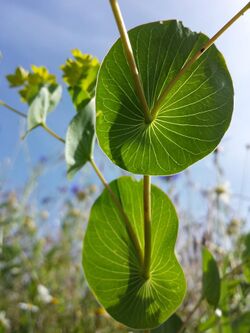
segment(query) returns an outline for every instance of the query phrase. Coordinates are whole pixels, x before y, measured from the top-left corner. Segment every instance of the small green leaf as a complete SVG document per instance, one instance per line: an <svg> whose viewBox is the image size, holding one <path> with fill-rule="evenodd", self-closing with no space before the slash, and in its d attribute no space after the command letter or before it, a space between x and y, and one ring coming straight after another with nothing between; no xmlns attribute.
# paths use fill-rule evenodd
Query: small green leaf
<svg viewBox="0 0 250 333"><path fill-rule="evenodd" d="M181 319L178 315L174 314L166 321L166 322L157 328L152 330L151 329L151 333L175 333L179 332L180 328L181 328L183 323ZM182 333L186 332L185 331L185 329L183 329Z"/></svg>
<svg viewBox="0 0 250 333"><path fill-rule="evenodd" d="M88 105L77 113L70 123L67 131L66 138L65 151L65 155L67 166L67 173L69 178L72 178L76 172L82 168L85 164L88 161L92 158L95 140L95 116L94 101L92 100Z"/></svg>
<svg viewBox="0 0 250 333"><path fill-rule="evenodd" d="M214 314L212 315L206 320L200 323L198 327L198 332L200 333L205 332L209 329L217 325L217 324L219 320L218 316L217 316Z"/></svg>
<svg viewBox="0 0 250 333"><path fill-rule="evenodd" d="M202 283L203 295L209 304L214 306L215 307L217 306L220 298L220 279L219 272L216 261L215 260L212 255L207 248L203 247L202 252L202 266L203 272Z"/></svg>
<svg viewBox="0 0 250 333"><path fill-rule="evenodd" d="M231 322L231 318L232 318L230 310L231 301L236 292L235 288L235 284L234 286L231 285L231 281L226 279L222 279L221 282L221 288L220 295L219 308L222 312L222 316L220 319L220 329L222 333L235 333L232 331Z"/></svg>
<svg viewBox="0 0 250 333"><path fill-rule="evenodd" d="M17 67L15 73L13 74L7 75L6 77L10 85L10 87L15 87L22 86L25 82L26 81L28 76L28 72L22 67Z"/></svg>
<svg viewBox="0 0 250 333"><path fill-rule="evenodd" d="M48 113L52 112L57 106L61 99L62 95L62 87L59 85L55 84L48 86L49 96L49 104Z"/></svg>
<svg viewBox="0 0 250 333"><path fill-rule="evenodd" d="M55 89L58 85L56 81L56 77L50 73L47 68L43 66L39 67L35 66L36 65L31 65L31 71L29 72L21 67L17 68L14 74L7 75L6 77L10 84L10 87L16 87L20 86L22 88L18 91L21 97L21 100L29 105L31 104L33 100L38 94L40 90L43 86L47 86L51 90Z"/></svg>
<svg viewBox="0 0 250 333"><path fill-rule="evenodd" d="M46 117L48 112L49 106L49 93L47 88L46 87L42 87L35 99L32 102L29 108L28 113L28 132L40 125L46 122Z"/></svg>
<svg viewBox="0 0 250 333"><path fill-rule="evenodd" d="M134 84L128 63L124 55L122 44L120 38L113 46L102 63L98 77L96 94L97 126L97 135L100 145L103 150L113 162L122 168L137 174L170 175L181 171L213 151L220 141L228 127L231 120L233 105L233 88L232 81L223 57L214 45L197 60L170 90L158 109L158 113L155 119L149 124L145 123L144 114ZM201 49L209 38L201 33L195 33L186 28L178 21L167 21L155 22L139 26L129 31L129 35L149 108L152 112L162 92L177 75L185 63Z"/></svg>
<svg viewBox="0 0 250 333"><path fill-rule="evenodd" d="M61 86L55 85L53 85L49 87L43 86L38 93L36 97L32 101L28 110L28 117L27 121L28 127L27 131L29 132L35 128L40 125L46 124L46 119L49 112L52 112L59 102L61 98L62 90Z"/></svg>
<svg viewBox="0 0 250 333"><path fill-rule="evenodd" d="M100 65L98 59L93 57L88 54L83 54L80 50L76 49L72 51L72 53L75 59L68 59L65 64L61 66L63 73L63 78L68 86L68 90L71 96L73 102L77 111L82 110L90 101L94 97L95 93L95 89L98 70Z"/></svg>
<svg viewBox="0 0 250 333"><path fill-rule="evenodd" d="M178 221L174 206L166 195L156 186L152 185L152 250L151 257L150 278L145 280L139 260L133 244L126 229L125 224L108 191L105 189L93 205L83 244L83 265L85 274L90 287L96 296L98 300L112 317L130 327L137 329L155 328L164 322L174 313L181 303L185 295L186 285L184 274L176 258L174 250L178 226ZM142 249L144 249L143 189L142 181L138 182L129 177L122 177L110 183L112 189L128 217Z"/></svg>
<svg viewBox="0 0 250 333"><path fill-rule="evenodd" d="M244 245L244 249L242 255L242 260L244 264L243 265L243 272L245 276L246 280L246 281L250 283L250 233L246 235L245 235L243 239Z"/></svg>

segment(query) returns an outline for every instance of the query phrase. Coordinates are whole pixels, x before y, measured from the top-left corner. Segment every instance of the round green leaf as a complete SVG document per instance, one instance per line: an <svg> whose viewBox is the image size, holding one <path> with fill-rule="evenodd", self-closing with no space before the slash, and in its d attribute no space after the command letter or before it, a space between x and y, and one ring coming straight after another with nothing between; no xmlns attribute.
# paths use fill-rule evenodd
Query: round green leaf
<svg viewBox="0 0 250 333"><path fill-rule="evenodd" d="M155 186L152 186L152 245L150 277L147 281L142 275L141 269L135 249L126 229L125 224L112 200L108 191L104 190L93 206L84 241L83 258L83 265L85 274L90 287L96 296L98 300L112 317L130 327L137 329L153 328L158 326L174 313L183 300L186 288L186 284L183 272L175 256L174 249L178 226L178 221L174 206L165 194ZM141 248L144 249L143 214L143 182L138 182L129 177L122 177L109 184L116 195L129 219L132 227L138 238Z"/></svg>
<svg viewBox="0 0 250 333"><path fill-rule="evenodd" d="M169 175L183 170L215 149L228 127L230 122L233 108L233 88L231 78L222 55L214 45L202 55L171 89L158 110L158 114L151 124L146 124L144 120L144 114L137 96L129 67L125 57L120 38L113 46L103 61L98 78L96 98L97 124L97 134L100 145L110 159L122 168L134 173L157 175ZM129 35L149 108L151 112L156 102L164 89L178 73L185 63L198 51L204 46L208 39L204 34L193 32L186 28L179 22L172 20L150 23L137 27L129 31Z"/></svg>

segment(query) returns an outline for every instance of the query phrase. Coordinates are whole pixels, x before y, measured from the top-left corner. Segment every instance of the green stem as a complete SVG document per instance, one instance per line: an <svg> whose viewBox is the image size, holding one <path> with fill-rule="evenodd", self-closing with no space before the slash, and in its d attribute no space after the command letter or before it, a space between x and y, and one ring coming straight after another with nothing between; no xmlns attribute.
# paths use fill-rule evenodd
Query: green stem
<svg viewBox="0 0 250 333"><path fill-rule="evenodd" d="M0 105L1 105L6 108L15 113L24 118L27 118L27 115L15 109L9 105L4 102L5 101L0 100Z"/></svg>
<svg viewBox="0 0 250 333"><path fill-rule="evenodd" d="M118 199L107 182L99 169L92 158L91 157L90 162L90 163L101 181L105 187L109 192L113 201L117 207L120 213L120 214L124 221L129 234L132 241L137 252L138 258L141 266L142 268L143 262L143 257L141 248L136 235L125 212L124 211ZM45 130L52 136L61 142L65 144L65 140L58 135L53 131L45 124L41 124L40 126ZM27 118L27 116L18 111L14 109L8 105L8 109L16 113L20 116ZM0 105L6 106L4 102L0 101Z"/></svg>
<svg viewBox="0 0 250 333"><path fill-rule="evenodd" d="M183 323L179 330L178 329L177 333L182 333L187 326L191 319L194 314L201 304L203 300L203 297L200 297L198 301L187 317L185 321Z"/></svg>
<svg viewBox="0 0 250 333"><path fill-rule="evenodd" d="M151 254L151 181L150 176L145 175L144 178L144 277L149 280L150 274Z"/></svg>
<svg viewBox="0 0 250 333"><path fill-rule="evenodd" d="M185 64L176 76L170 82L163 91L151 112L153 119L155 119L159 111L162 104L170 91L176 83L187 71L205 52L209 49L222 34L250 8L250 1L245 7L241 9L238 13L223 26L209 41Z"/></svg>
<svg viewBox="0 0 250 333"><path fill-rule="evenodd" d="M116 0L110 0L111 7L114 15L119 32L120 32L121 40L125 54L127 60L132 74L135 86L136 91L140 100L143 111L144 112L145 122L148 123L152 122L152 117L150 113L149 109L144 92L143 87L139 73L134 56L132 48L126 28L123 19L119 6L118 1Z"/></svg>
<svg viewBox="0 0 250 333"><path fill-rule="evenodd" d="M65 144L65 140L58 135L53 131L44 123L44 124L39 125L52 136L58 140Z"/></svg>
<svg viewBox="0 0 250 333"><path fill-rule="evenodd" d="M137 253L140 264L142 267L143 262L143 258L141 248L138 239L124 210L120 202L108 183L107 182L104 177L100 170L97 166L92 157L89 161L97 175L106 189L107 189L110 195L112 200L116 206L119 212L121 217L125 223L128 232Z"/></svg>
<svg viewBox="0 0 250 333"><path fill-rule="evenodd" d="M38 126L40 126L45 130L52 136L63 143L65 143L65 140L58 135L45 124L42 124ZM0 105L1 105L13 112L20 116L24 118L27 118L27 115L17 110L4 102L5 101L0 100Z"/></svg>

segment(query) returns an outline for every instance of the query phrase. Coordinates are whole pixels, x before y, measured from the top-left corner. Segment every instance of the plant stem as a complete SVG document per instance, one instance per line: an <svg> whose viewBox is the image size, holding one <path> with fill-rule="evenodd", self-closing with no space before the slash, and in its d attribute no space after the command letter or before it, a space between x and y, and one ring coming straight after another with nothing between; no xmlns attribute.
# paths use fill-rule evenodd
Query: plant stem
<svg viewBox="0 0 250 333"><path fill-rule="evenodd" d="M223 33L249 9L250 9L250 1L245 7L241 9L238 13L223 26L209 41L185 64L176 76L170 82L163 91L151 112L153 119L156 117L162 104L167 96L169 92L180 78L184 75L191 66L207 51Z"/></svg>
<svg viewBox="0 0 250 333"><path fill-rule="evenodd" d="M119 32L120 32L121 40L125 54L127 60L132 74L135 86L136 91L140 100L143 111L144 112L145 122L148 123L152 122L152 119L145 96L143 87L139 73L134 56L132 48L126 28L123 19L119 6L118 1L116 0L110 0L111 7L114 15Z"/></svg>
<svg viewBox="0 0 250 333"><path fill-rule="evenodd" d="M107 188L108 191L113 201L117 207L120 213L120 214L124 221L130 237L134 245L141 267L143 266L143 257L141 248L136 235L125 212L124 211L117 197L114 193L97 166L92 158L89 161L92 166L94 170L103 184L105 188ZM52 136L61 142L65 144L65 140L53 131L45 124L41 124L40 126L45 130ZM11 107L3 102L4 101L0 101L0 105L2 105L6 107L20 116L27 118L27 116L19 111L16 110Z"/></svg>
<svg viewBox="0 0 250 333"><path fill-rule="evenodd" d="M53 131L44 123L40 125L40 126L52 136L58 140L65 144L65 140L58 135Z"/></svg>
<svg viewBox="0 0 250 333"><path fill-rule="evenodd" d="M120 202L115 194L103 176L101 172L97 166L92 158L89 161L96 173L106 189L108 190L110 195L112 199L119 211L121 216L124 221L130 237L134 245L135 249L137 252L138 257L141 267L143 266L143 258L142 251L140 245L128 218L122 207ZM61 142L65 144L65 140L53 131L45 124L41 124L40 126L47 132L55 138ZM0 101L0 105L2 105L6 107L20 116L23 117L27 118L27 116L21 112L14 109L10 106L6 104L2 101Z"/></svg>
<svg viewBox="0 0 250 333"><path fill-rule="evenodd" d="M119 200L104 177L100 170L97 166L94 160L91 158L89 161L97 175L106 189L107 189L110 195L112 200L116 206L119 212L121 217L125 223L128 233L134 246L137 253L138 259L140 263L140 264L142 268L143 262L143 258L141 248L136 235L133 229L126 213L125 213L123 208Z"/></svg>
<svg viewBox="0 0 250 333"><path fill-rule="evenodd" d="M200 298L194 307L188 315L186 319L183 323L181 327L180 328L177 333L182 333L187 326L190 320L196 311L199 307L203 300L203 297L200 297Z"/></svg>
<svg viewBox="0 0 250 333"><path fill-rule="evenodd" d="M58 135L52 130L44 123L39 125L40 126L45 130L52 136L63 143L65 143L65 140ZM4 102L5 101L0 100L0 105L1 105L13 112L24 118L27 118L27 115L17 110Z"/></svg>
<svg viewBox="0 0 250 333"><path fill-rule="evenodd" d="M144 277L149 280L150 274L151 254L151 177L146 175L144 177Z"/></svg>
<svg viewBox="0 0 250 333"><path fill-rule="evenodd" d="M15 109L9 105L4 102L5 101L0 100L0 105L1 105L6 108L15 113L24 118L27 118L27 115Z"/></svg>

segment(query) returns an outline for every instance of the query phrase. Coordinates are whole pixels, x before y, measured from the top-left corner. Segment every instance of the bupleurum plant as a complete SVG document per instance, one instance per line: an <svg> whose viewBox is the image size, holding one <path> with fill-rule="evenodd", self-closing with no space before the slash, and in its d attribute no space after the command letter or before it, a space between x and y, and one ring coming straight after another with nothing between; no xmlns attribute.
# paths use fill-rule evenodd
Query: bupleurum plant
<svg viewBox="0 0 250 333"><path fill-rule="evenodd" d="M91 164L105 188L92 207L83 244L83 267L89 286L98 300L112 317L130 328L162 333L169 323L170 316L179 326L178 332L183 332L186 325L176 315L172 316L183 301L186 290L185 276L175 254L175 245L178 229L178 218L173 203L163 191L151 183L151 176L170 175L180 172L212 152L216 148L229 126L232 117L234 94L232 81L223 56L214 45L215 41L242 15L250 8L250 2L210 39L206 35L192 31L176 20L159 21L138 26L127 32L122 17L117 0L110 0L110 4L121 36L111 48L100 66L98 60L77 50L73 51L74 59L70 59L62 66L63 76L77 113L69 124L65 140L61 138L46 125L46 117L57 105L61 97L62 90L55 77L48 72L46 68L33 66L30 72L20 67L11 75L7 77L12 87L22 87L19 91L23 101L29 105L27 118L28 132L40 126L65 144L65 155L69 177L73 177L87 162ZM216 263L209 250L204 247L202 252L203 274L203 291L195 310L204 299L216 308L220 297L220 277ZM94 161L95 136L100 146L112 162L132 174L142 175L142 179L138 181L129 176L119 178L108 184ZM27 117L1 100L2 105L24 117Z"/></svg>

